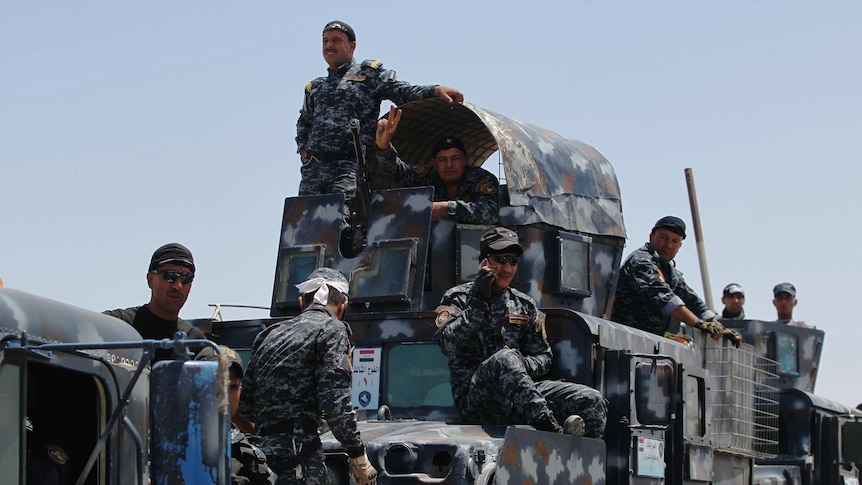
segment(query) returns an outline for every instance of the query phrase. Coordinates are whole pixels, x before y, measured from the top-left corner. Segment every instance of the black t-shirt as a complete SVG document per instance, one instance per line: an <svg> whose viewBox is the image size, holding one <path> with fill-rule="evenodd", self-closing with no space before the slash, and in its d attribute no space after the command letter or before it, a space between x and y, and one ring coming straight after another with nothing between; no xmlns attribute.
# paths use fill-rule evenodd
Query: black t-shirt
<svg viewBox="0 0 862 485"><path fill-rule="evenodd" d="M185 331L190 339L205 339L206 337L202 331L182 319L172 320L163 319L153 314L146 304L139 307L104 311L103 313L125 321L133 326L141 335L145 339L158 339L173 338L175 331ZM173 349L156 349L153 363L174 358Z"/></svg>

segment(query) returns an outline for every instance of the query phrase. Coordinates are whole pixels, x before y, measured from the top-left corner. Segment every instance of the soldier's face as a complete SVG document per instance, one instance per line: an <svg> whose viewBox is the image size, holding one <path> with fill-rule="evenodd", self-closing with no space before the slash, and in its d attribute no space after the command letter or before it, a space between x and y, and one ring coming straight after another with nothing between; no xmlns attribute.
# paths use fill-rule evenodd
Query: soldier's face
<svg viewBox="0 0 862 485"><path fill-rule="evenodd" d="M673 260L681 247L683 239L681 236L669 230L662 228L654 230L650 237L650 246L657 251L661 258L666 261Z"/></svg>
<svg viewBox="0 0 862 485"><path fill-rule="evenodd" d="M343 32L331 30L323 33L322 44L322 50L323 56L330 68L336 69L347 62L352 58L356 43L349 41L347 35Z"/></svg>
<svg viewBox="0 0 862 485"><path fill-rule="evenodd" d="M229 382L229 401L231 416L235 415L237 411L242 389L241 384L241 378L236 369L231 368Z"/></svg>
<svg viewBox="0 0 862 485"><path fill-rule="evenodd" d="M497 255L490 255L487 259L488 269L496 276L492 284L495 289L501 290L509 287L517 271L518 266L517 262L513 264L512 259L519 260L521 257L513 253L508 253ZM499 259L508 260L504 263L500 263ZM501 258L498 256L504 256Z"/></svg>
<svg viewBox="0 0 862 485"><path fill-rule="evenodd" d="M788 293L782 292L774 297L773 303L777 311L778 319L791 319L793 310L797 303L797 299Z"/></svg>
<svg viewBox="0 0 862 485"><path fill-rule="evenodd" d="M736 293L722 298L721 300L727 310L733 313L738 313L741 311L745 301L745 297L740 293Z"/></svg>
<svg viewBox="0 0 862 485"><path fill-rule="evenodd" d="M449 148L451 149L442 150L437 153L434 159L434 165L441 180L444 184L459 184L463 178L466 169L467 161L465 154L459 148Z"/></svg>
<svg viewBox="0 0 862 485"><path fill-rule="evenodd" d="M192 286L192 282L183 285L181 278L175 278L172 283L166 282L160 273L147 273L148 284L151 291L151 299L149 305L151 311L158 316L168 319L172 319L176 317L188 298ZM157 268L158 271L169 270L188 272L190 269L184 266L171 263L167 263Z"/></svg>

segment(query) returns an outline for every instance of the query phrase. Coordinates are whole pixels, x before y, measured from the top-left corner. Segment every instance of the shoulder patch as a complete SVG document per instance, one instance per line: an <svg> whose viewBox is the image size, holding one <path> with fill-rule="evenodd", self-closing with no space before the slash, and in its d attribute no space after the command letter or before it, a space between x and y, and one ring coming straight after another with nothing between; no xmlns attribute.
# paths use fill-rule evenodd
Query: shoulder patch
<svg viewBox="0 0 862 485"><path fill-rule="evenodd" d="M487 179L483 179L485 180L481 180L477 186L475 191L481 193L491 195L496 195L498 191L496 187Z"/></svg>
<svg viewBox="0 0 862 485"><path fill-rule="evenodd" d="M362 67L368 67L374 69L380 70L384 67L383 66L382 62L378 60L373 60L367 59L362 62Z"/></svg>
<svg viewBox="0 0 862 485"><path fill-rule="evenodd" d="M459 310L452 306L442 305L437 307L436 311L437 315L435 319L435 324L438 328L442 328L444 326L452 319L459 314Z"/></svg>
<svg viewBox="0 0 862 485"><path fill-rule="evenodd" d="M50 445L45 447L47 455L51 460L60 465L65 465L69 458L67 454L64 449L59 446L54 445Z"/></svg>
<svg viewBox="0 0 862 485"><path fill-rule="evenodd" d="M413 166L413 170L422 177L427 177L430 172L430 168L428 164L424 164L415 165Z"/></svg>
<svg viewBox="0 0 862 485"><path fill-rule="evenodd" d="M543 338L547 339L545 323L546 316L543 312L539 312L537 316L536 326L535 328L537 333L542 333Z"/></svg>

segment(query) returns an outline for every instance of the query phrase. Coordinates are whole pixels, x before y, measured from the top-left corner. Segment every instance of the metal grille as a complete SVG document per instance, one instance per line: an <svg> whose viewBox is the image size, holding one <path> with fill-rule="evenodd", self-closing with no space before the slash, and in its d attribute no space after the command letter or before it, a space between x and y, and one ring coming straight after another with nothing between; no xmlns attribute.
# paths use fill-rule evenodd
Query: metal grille
<svg viewBox="0 0 862 485"><path fill-rule="evenodd" d="M709 347L705 349L706 366L709 372L712 419L711 439L716 450L729 453L758 458L774 457L778 451L778 387L777 362L754 354L752 345L744 344L738 350L726 344L721 347Z"/></svg>

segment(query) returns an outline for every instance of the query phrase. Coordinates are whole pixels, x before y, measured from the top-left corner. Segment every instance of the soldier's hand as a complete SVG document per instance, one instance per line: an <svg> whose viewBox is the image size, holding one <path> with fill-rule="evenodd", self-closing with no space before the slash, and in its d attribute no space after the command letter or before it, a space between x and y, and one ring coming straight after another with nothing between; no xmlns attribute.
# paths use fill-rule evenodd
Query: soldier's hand
<svg viewBox="0 0 862 485"><path fill-rule="evenodd" d="M400 109L396 109L394 105L391 105L389 115L385 118L380 119L377 124L376 137L375 143L378 149L385 150L389 147L396 131L401 118L402 112Z"/></svg>
<svg viewBox="0 0 862 485"><path fill-rule="evenodd" d="M736 348L739 348L742 342L741 336L736 330L724 328L722 332L722 336L727 339L731 341L732 345Z"/></svg>
<svg viewBox="0 0 862 485"><path fill-rule="evenodd" d="M666 338L670 339L683 344L689 344L693 342L693 338L686 334L682 333L674 334L676 333L665 332L663 336Z"/></svg>
<svg viewBox="0 0 862 485"><path fill-rule="evenodd" d="M463 103L464 97L462 93L458 89L441 85L439 85L434 88L434 95L442 99L450 104L459 103Z"/></svg>
<svg viewBox="0 0 862 485"><path fill-rule="evenodd" d="M354 475L357 485L375 485L377 480L377 470L370 464L366 453L356 458L349 459L349 465L351 473Z"/></svg>
<svg viewBox="0 0 862 485"><path fill-rule="evenodd" d="M492 288L496 275L490 267L487 258L482 261L480 265L480 270L475 279L474 282L479 299L487 303L491 302L492 292Z"/></svg>
<svg viewBox="0 0 862 485"><path fill-rule="evenodd" d="M706 321L701 319L693 326L708 333L715 340L721 339L721 333L724 328L720 323L714 320Z"/></svg>

